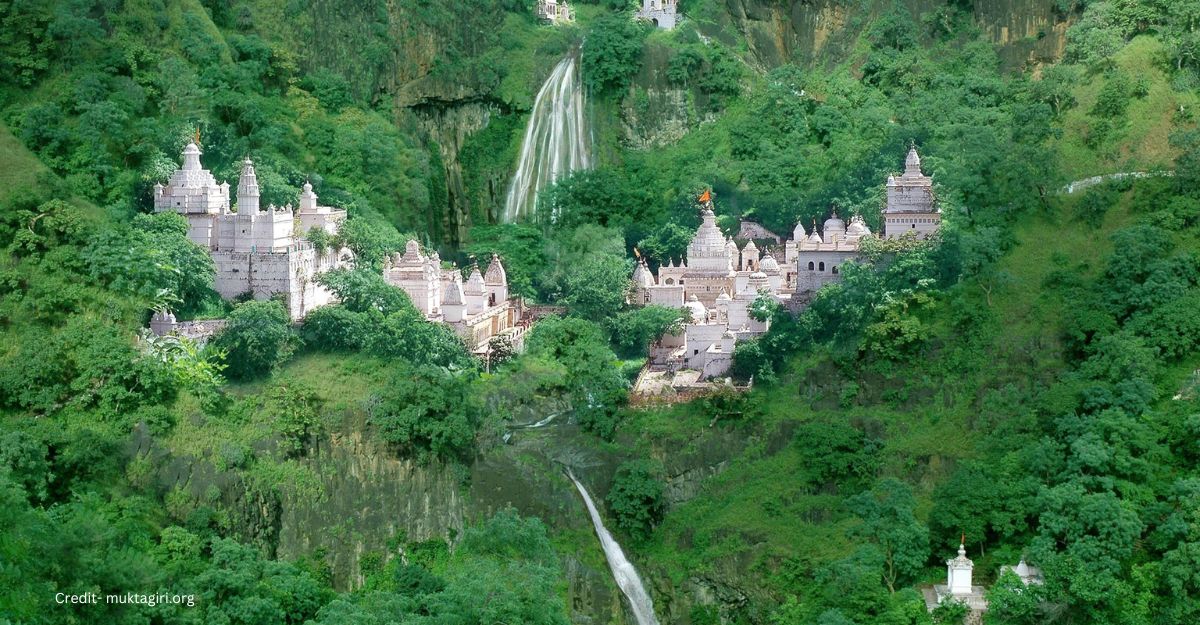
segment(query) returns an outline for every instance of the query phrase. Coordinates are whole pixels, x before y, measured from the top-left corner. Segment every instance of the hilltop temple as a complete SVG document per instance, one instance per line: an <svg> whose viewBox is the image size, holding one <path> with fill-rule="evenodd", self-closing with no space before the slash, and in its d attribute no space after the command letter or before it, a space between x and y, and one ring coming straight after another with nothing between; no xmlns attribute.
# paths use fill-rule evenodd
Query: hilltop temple
<svg viewBox="0 0 1200 625"><path fill-rule="evenodd" d="M527 325L522 318L522 307L518 298L510 298L505 270L499 257L493 254L485 272L481 273L478 265L473 265L465 285L458 267L443 268L438 252L423 253L417 241L408 240L404 254L397 253L385 260L383 274L387 282L406 291L414 306L430 321L447 324L468 343L469 348L477 355L488 355L494 337L506 337L514 350L520 351Z"/></svg>
<svg viewBox="0 0 1200 625"><path fill-rule="evenodd" d="M643 258L638 260L633 273L632 302L638 305L660 305L673 308L687 308L690 317L679 334L667 334L650 348L650 359L634 392L653 395L667 385L679 390L698 387L703 381L724 375L731 365L735 343L758 336L769 330L769 321L754 319L750 309L761 296L793 308L805 304L823 286L841 279L839 266L860 256L862 242L875 235L860 215L853 215L848 224L834 211L818 231L815 221L810 232L799 222L781 250L777 249L780 237L755 224L743 223L738 232L752 235L743 247L723 235L717 226L709 192L700 197L702 222L680 262L669 260L654 272ZM940 212L935 205L931 178L921 173L919 156L914 146L907 154L904 174L888 176L887 204L882 208L885 238L896 238L908 234L925 239L940 227ZM759 250L755 238L776 244L774 250Z"/></svg>
<svg viewBox="0 0 1200 625"><path fill-rule="evenodd" d="M565 23L574 21L574 12L565 0L537 0L535 7L535 13L538 19L551 24Z"/></svg>
<svg viewBox="0 0 1200 625"><path fill-rule="evenodd" d="M940 210L936 205L936 199L932 187L932 178L921 172L921 160L914 145L907 154L904 172L898 176L892 175L887 179L887 200L883 215L883 234L885 238L896 238L911 232L919 239L927 238L939 229L941 220Z"/></svg>
<svg viewBox="0 0 1200 625"><path fill-rule="evenodd" d="M195 143L189 143L182 152L182 166L173 173L166 185L156 184L154 188L155 212L176 211L189 221L189 239L207 249L216 266L215 289L223 298L233 298L247 293L262 301L280 293L292 319L297 321L314 308L330 303L334 296L314 280L318 273L343 266L350 260L347 250L319 251L301 234L315 227L335 235L346 218L345 210L319 206L311 184L305 182L297 211L289 204L283 207L260 206L260 190L252 160L245 158L238 181L235 210L231 208L230 185L224 182L218 184L210 171L203 168L200 159L201 151Z"/></svg>
<svg viewBox="0 0 1200 625"><path fill-rule="evenodd" d="M672 262L659 268L657 277L652 273L644 260L639 261L633 273L635 303L688 309L689 315L681 334L667 334L650 348L650 367L663 367L668 371L688 370L696 373L696 381L722 375L730 368L735 342L764 334L770 325L768 320L756 320L751 314L751 307L760 296L781 298L782 275L777 262L772 256L761 257L752 240L740 251L732 239L725 238L716 224L710 196L707 192L702 199L702 223L688 247L686 261L676 265Z"/></svg>
<svg viewBox="0 0 1200 625"><path fill-rule="evenodd" d="M677 0L642 0L641 7L634 18L648 21L659 28L671 30L677 25Z"/></svg>

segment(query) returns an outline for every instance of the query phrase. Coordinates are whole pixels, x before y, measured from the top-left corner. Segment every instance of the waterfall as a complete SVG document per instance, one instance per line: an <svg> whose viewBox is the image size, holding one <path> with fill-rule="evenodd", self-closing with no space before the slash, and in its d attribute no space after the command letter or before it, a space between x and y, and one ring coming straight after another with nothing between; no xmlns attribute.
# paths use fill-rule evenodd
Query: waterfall
<svg viewBox="0 0 1200 625"><path fill-rule="evenodd" d="M620 546L604 526L601 518L587 490L568 469L568 476L574 484L583 498L615 581L629 602L638 625L660 625L654 613L652 600L646 590L634 566L626 558Z"/></svg>
<svg viewBox="0 0 1200 625"><path fill-rule="evenodd" d="M538 193L558 178L576 170L589 168L591 164L589 130L585 121L583 88L579 76L577 55L572 54L561 60L537 93L522 143L518 165L508 189L502 221L507 223L530 218L546 217L537 214L536 207ZM549 215L552 221L557 215Z"/></svg>

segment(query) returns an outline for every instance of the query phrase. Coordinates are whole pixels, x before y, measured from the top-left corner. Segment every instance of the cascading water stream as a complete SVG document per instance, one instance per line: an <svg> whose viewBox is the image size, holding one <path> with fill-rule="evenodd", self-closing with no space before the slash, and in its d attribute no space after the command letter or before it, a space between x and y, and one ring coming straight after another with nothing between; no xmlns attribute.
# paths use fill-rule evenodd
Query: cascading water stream
<svg viewBox="0 0 1200 625"><path fill-rule="evenodd" d="M587 169L591 167L590 132L586 123L583 88L579 75L577 55L572 54L560 61L537 93L522 143L518 165L508 189L502 221L507 223L530 218L546 218L537 212L537 194L560 177L576 170ZM553 220L556 216L551 214L548 219Z"/></svg>
<svg viewBox="0 0 1200 625"><path fill-rule="evenodd" d="M628 561L619 545L605 527L599 514L587 490L568 469L567 474L583 498L615 581L629 602L638 625L660 625L654 613L652 600L644 587L641 579L634 566Z"/></svg>

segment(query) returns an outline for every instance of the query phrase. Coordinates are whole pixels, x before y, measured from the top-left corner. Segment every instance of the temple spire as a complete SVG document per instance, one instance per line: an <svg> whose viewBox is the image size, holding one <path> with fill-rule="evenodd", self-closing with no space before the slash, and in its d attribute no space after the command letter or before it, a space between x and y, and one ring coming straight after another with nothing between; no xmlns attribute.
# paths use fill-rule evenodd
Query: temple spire
<svg viewBox="0 0 1200 625"><path fill-rule="evenodd" d="M905 174L910 174L921 175L921 161L914 142L910 147L905 162Z"/></svg>
<svg viewBox="0 0 1200 625"><path fill-rule="evenodd" d="M238 210L239 214L256 214L260 208L260 191L252 160L247 156L243 162L242 172L239 177L237 193Z"/></svg>

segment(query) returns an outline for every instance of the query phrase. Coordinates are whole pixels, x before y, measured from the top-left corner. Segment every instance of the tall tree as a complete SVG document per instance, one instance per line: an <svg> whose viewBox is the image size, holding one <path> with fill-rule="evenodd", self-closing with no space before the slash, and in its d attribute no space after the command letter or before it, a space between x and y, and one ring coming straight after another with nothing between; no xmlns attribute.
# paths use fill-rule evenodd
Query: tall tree
<svg viewBox="0 0 1200 625"><path fill-rule="evenodd" d="M894 478L886 478L879 481L873 489L850 498L846 502L847 506L862 522L851 531L852 535L866 540L878 546L883 556L882 579L890 591L894 593L898 582L913 577L919 573L929 555L928 530L914 515L915 499L909 486Z"/></svg>

